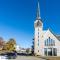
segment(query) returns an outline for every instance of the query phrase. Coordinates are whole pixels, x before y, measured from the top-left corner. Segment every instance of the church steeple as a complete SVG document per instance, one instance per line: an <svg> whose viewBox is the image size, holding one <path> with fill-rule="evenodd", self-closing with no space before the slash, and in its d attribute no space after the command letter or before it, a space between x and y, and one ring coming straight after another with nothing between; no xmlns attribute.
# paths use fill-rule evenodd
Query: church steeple
<svg viewBox="0 0 60 60"><path fill-rule="evenodd" d="M39 0L38 0L37 11L37 16L36 17L38 20L41 19L40 12L40 5L39 7L40 3L39 5Z"/></svg>
<svg viewBox="0 0 60 60"><path fill-rule="evenodd" d="M36 28L36 27L40 28L41 31L43 28L43 24L41 20L40 11L40 9L39 0L38 0L37 9L36 20L34 23L34 27Z"/></svg>

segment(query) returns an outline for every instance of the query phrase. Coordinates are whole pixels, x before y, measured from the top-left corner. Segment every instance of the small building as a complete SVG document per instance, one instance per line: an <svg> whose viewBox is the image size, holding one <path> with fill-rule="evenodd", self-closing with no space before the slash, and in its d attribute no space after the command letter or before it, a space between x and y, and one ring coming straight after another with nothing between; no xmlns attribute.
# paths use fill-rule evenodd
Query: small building
<svg viewBox="0 0 60 60"><path fill-rule="evenodd" d="M26 53L26 49L25 48L21 48L20 53Z"/></svg>
<svg viewBox="0 0 60 60"><path fill-rule="evenodd" d="M15 45L16 51L18 53L26 53L26 49L25 48L21 48L19 45Z"/></svg>

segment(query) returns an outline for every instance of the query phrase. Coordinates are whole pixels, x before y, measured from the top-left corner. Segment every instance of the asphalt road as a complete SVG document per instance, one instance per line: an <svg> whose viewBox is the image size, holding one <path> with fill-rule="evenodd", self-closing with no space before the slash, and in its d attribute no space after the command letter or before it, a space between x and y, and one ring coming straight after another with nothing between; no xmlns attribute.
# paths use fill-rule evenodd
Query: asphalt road
<svg viewBox="0 0 60 60"><path fill-rule="evenodd" d="M32 56L17 56L17 58L15 59L9 59L12 60L47 60L45 59L44 59Z"/></svg>

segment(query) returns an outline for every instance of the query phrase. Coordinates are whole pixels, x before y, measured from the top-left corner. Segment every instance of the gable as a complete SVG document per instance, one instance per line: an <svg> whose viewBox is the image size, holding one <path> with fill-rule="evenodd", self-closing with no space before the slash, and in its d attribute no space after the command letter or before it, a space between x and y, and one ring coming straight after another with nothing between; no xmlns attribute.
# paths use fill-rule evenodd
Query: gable
<svg viewBox="0 0 60 60"><path fill-rule="evenodd" d="M55 41L55 46L60 46L60 42L54 34L50 32L52 31L49 30L48 29L44 35L44 41L48 39L49 37L53 40Z"/></svg>
<svg viewBox="0 0 60 60"><path fill-rule="evenodd" d="M59 41L55 35L48 29L44 35L44 39L48 39L49 37L55 40L58 40Z"/></svg>

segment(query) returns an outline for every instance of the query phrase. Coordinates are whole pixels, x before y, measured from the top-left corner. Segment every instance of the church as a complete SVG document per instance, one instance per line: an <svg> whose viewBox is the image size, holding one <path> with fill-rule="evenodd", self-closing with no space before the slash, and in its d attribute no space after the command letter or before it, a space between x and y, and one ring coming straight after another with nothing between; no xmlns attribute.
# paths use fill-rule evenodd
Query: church
<svg viewBox="0 0 60 60"><path fill-rule="evenodd" d="M49 28L47 30L43 30L43 24L40 14L40 8L39 4L40 5L38 0L37 13L36 20L34 22L34 53L35 55L46 56L60 56L60 35L56 35L51 32Z"/></svg>

